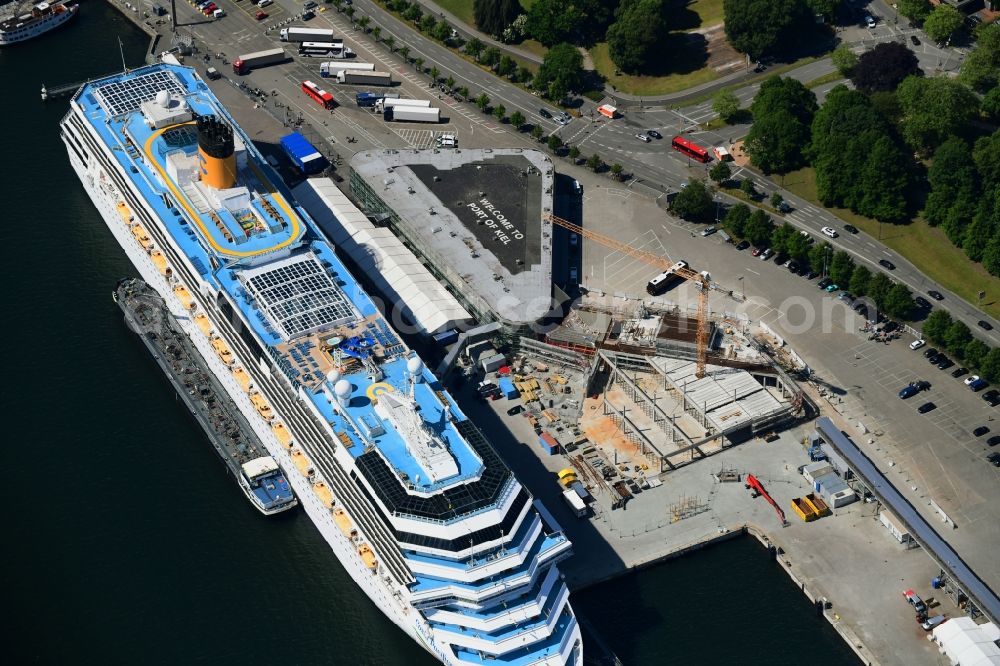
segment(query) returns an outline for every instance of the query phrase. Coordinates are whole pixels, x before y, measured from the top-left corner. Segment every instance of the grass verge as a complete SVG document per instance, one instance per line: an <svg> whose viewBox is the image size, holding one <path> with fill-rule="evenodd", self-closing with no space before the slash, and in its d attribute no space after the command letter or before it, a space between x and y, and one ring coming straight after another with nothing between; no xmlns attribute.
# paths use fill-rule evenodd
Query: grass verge
<svg viewBox="0 0 1000 666"><path fill-rule="evenodd" d="M908 225L880 224L876 221L856 214L844 209L827 208L831 213L875 238L879 238L881 225L881 242L904 257L930 278L976 307L979 290L985 290L988 297L980 309L994 317L1000 317L1000 301L996 298L1000 291L1000 278L990 275L982 266L968 259L962 250L954 246L942 230L930 226L921 218ZM815 174L811 166L785 175L782 184L784 188L822 208L817 198Z"/></svg>
<svg viewBox="0 0 1000 666"><path fill-rule="evenodd" d="M675 92L719 78L717 71L703 65L704 54L700 54L689 51L676 51L670 62L670 67L680 71L660 76L634 76L622 74L616 75L617 68L611 59L607 43L599 43L590 52L595 68L616 90L635 95L657 95Z"/></svg>
<svg viewBox="0 0 1000 666"><path fill-rule="evenodd" d="M819 77L810 81L805 84L806 88L812 89L828 83L841 80L845 78L843 75L836 71L834 71Z"/></svg>

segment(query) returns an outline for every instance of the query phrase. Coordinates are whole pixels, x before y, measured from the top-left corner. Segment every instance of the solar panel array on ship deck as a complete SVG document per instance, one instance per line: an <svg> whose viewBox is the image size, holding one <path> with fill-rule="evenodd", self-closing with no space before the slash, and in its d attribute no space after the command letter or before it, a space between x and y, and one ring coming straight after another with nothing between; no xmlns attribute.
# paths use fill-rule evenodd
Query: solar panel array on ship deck
<svg viewBox="0 0 1000 666"><path fill-rule="evenodd" d="M109 115L116 116L137 110L143 102L154 100L158 92L164 90L176 95L185 95L185 90L174 74L168 71L156 71L135 76L125 80L112 82L98 87L94 90L94 94Z"/></svg>
<svg viewBox="0 0 1000 666"><path fill-rule="evenodd" d="M245 271L245 284L248 291L259 303L273 324L288 338L354 318L354 311L342 292L320 262L311 253L276 263L275 267Z"/></svg>
<svg viewBox="0 0 1000 666"><path fill-rule="evenodd" d="M509 470L476 426L468 421L455 422L456 429L466 439L483 462L485 468L478 482L457 485L429 497L412 496L406 492L396 474L376 451L370 451L357 458L357 464L380 498L390 511L404 514L431 518L448 519L487 506L496 502L504 485L511 474Z"/></svg>

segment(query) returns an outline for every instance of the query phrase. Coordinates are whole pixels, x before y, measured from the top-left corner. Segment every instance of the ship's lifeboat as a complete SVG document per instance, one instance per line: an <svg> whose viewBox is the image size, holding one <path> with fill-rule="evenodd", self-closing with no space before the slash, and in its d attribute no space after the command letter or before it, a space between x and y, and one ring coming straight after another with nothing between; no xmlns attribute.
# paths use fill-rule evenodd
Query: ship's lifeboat
<svg viewBox="0 0 1000 666"><path fill-rule="evenodd" d="M189 310L195 310L196 304L189 290L184 285L178 285L173 290L175 294L181 302L184 307Z"/></svg>
<svg viewBox="0 0 1000 666"><path fill-rule="evenodd" d="M283 423L279 421L276 421L271 423L271 428L276 438L284 447L289 448L292 446L292 439L290 433Z"/></svg>
<svg viewBox="0 0 1000 666"><path fill-rule="evenodd" d="M264 420L269 422L275 417L271 407L260 393L254 393L250 395L251 401L259 414Z"/></svg>
<svg viewBox="0 0 1000 666"><path fill-rule="evenodd" d="M292 461L298 471L304 476L309 477L312 470L311 462L300 449L295 448L291 450Z"/></svg>
<svg viewBox="0 0 1000 666"><path fill-rule="evenodd" d="M194 317L195 323L201 331L206 337L210 337L212 330L212 323L204 313L200 313Z"/></svg>
<svg viewBox="0 0 1000 666"><path fill-rule="evenodd" d="M322 481L317 481L312 487L314 492L321 500L325 507L330 508L333 504L334 501L332 493L327 485Z"/></svg>
<svg viewBox="0 0 1000 666"><path fill-rule="evenodd" d="M333 517L335 522L346 539L351 539L354 533L356 532L351 521L346 512L343 509L339 508L333 511Z"/></svg>
<svg viewBox="0 0 1000 666"><path fill-rule="evenodd" d="M132 227L131 231L136 241L147 251L152 248L152 242L144 228L140 225L137 224Z"/></svg>
<svg viewBox="0 0 1000 666"><path fill-rule="evenodd" d="M244 392L249 393L251 380L249 376L243 368L239 367L233 370L233 375L241 387Z"/></svg>
<svg viewBox="0 0 1000 666"><path fill-rule="evenodd" d="M130 208L123 202L117 202L117 211L123 222L127 227L135 219Z"/></svg>
<svg viewBox="0 0 1000 666"><path fill-rule="evenodd" d="M220 360L228 366L234 362L234 358L231 351L223 340L218 337L216 337L211 340L211 344L217 355L219 356Z"/></svg>
<svg viewBox="0 0 1000 666"><path fill-rule="evenodd" d="M363 544L358 547L358 552L365 565L370 569L374 571L377 567L377 560L374 553L367 544Z"/></svg>
<svg viewBox="0 0 1000 666"><path fill-rule="evenodd" d="M161 251L157 250L153 250L150 255L153 262L159 272L166 277L171 277L172 271L165 257Z"/></svg>

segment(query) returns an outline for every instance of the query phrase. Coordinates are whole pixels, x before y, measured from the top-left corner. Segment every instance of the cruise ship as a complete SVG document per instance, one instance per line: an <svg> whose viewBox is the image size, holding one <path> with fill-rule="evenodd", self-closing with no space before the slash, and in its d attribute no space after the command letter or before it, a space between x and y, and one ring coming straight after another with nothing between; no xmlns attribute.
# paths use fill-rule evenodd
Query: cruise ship
<svg viewBox="0 0 1000 666"><path fill-rule="evenodd" d="M71 163L109 228L144 279L159 292L288 479L301 504L342 565L380 610L442 663L450 665L582 665L582 636L558 563L571 555L571 544L551 514L520 483L476 424L467 418L439 380L397 334L337 256L333 248L194 69L160 63L87 83L74 95L60 130Z"/></svg>
<svg viewBox="0 0 1000 666"><path fill-rule="evenodd" d="M67 6L63 1L51 2L42 2L32 6L30 12L0 21L0 47L24 41L41 35L66 23L77 13L79 6L75 5Z"/></svg>

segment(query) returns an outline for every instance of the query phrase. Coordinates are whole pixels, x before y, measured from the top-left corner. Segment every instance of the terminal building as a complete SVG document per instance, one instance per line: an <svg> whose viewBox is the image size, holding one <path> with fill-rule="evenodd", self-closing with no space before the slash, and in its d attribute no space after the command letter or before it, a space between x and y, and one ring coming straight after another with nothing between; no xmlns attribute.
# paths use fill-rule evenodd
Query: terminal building
<svg viewBox="0 0 1000 666"><path fill-rule="evenodd" d="M389 226L446 285L461 304L481 323L498 322L509 333L528 334L555 313L565 296L552 285L552 223L543 218L553 210L554 168L549 158L540 152L515 149L449 150L390 150L359 152L351 161L350 188L365 214Z"/></svg>

